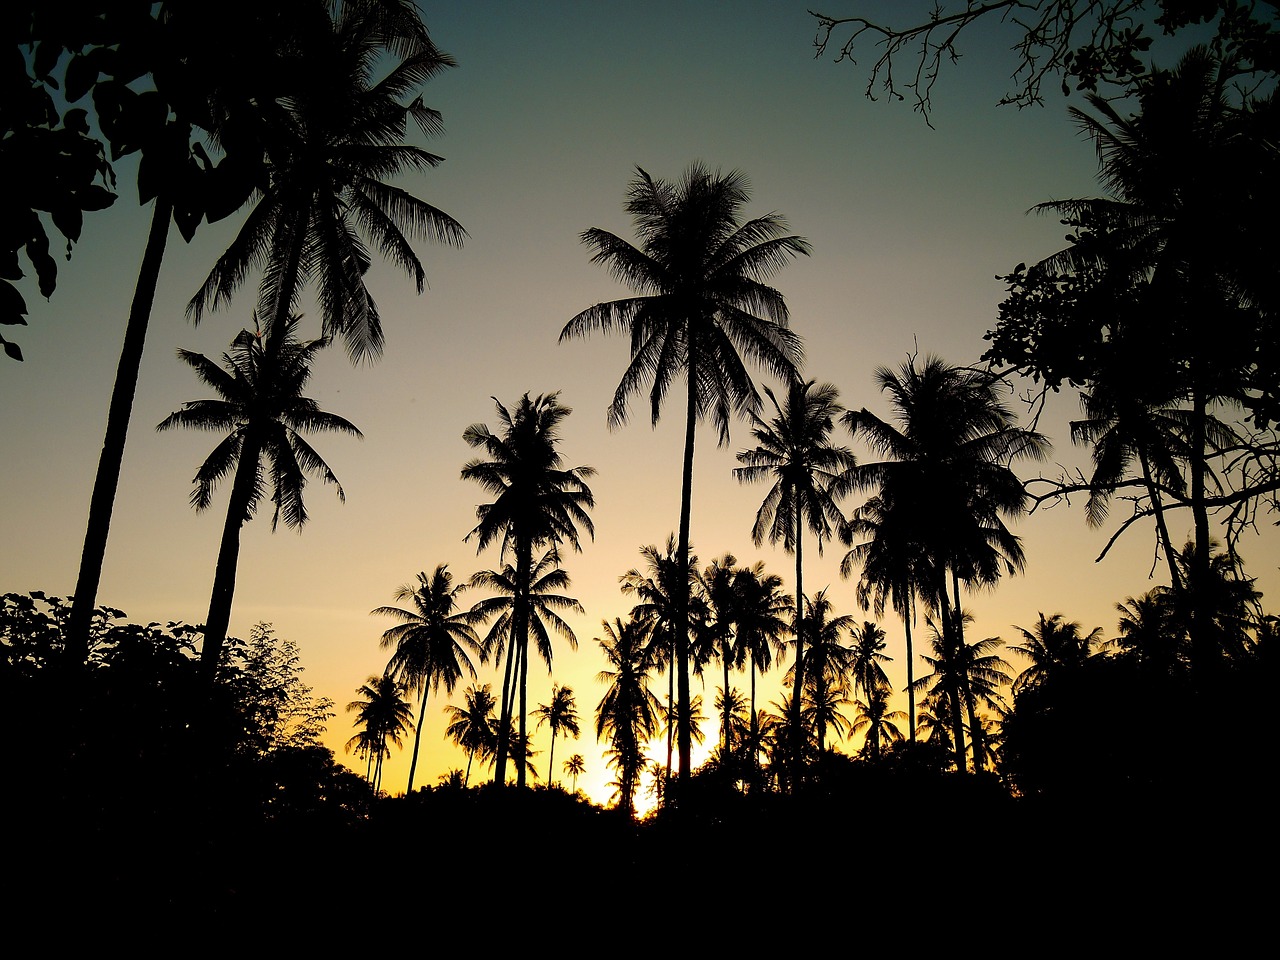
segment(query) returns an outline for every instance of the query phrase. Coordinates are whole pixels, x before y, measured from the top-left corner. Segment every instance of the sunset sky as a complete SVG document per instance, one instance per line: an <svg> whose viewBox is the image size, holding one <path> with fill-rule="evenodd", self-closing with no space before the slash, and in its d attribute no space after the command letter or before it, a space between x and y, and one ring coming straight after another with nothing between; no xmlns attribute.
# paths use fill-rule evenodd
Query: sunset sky
<svg viewBox="0 0 1280 960"><path fill-rule="evenodd" d="M458 219L471 235L463 250L418 245L431 288L416 297L410 279L379 263L369 281L383 316L387 350L379 363L353 368L339 347L319 359L309 395L362 429L365 440L320 435L313 441L346 488L345 506L320 482L306 488L311 520L301 533L271 532L266 514L245 527L231 634L243 636L260 620L301 646L307 682L339 704L326 741L342 760L352 718L341 709L388 658L377 642L391 621L368 616L418 573L445 562L458 580L500 564L496 548L480 556L465 539L484 493L458 476L473 452L461 439L469 423L497 424L493 396L510 407L525 392L557 392L573 413L564 424L562 448L567 464L594 466L595 537L565 563L587 615L573 621L581 646L556 650L554 677L530 665L530 704L547 701L552 680L575 688L583 739L556 743L556 767L575 750L588 760L581 787L603 802L610 777L594 737L600 621L627 615L617 578L640 561L640 546L663 543L679 522L682 388L654 430L642 404L627 427L609 432L604 413L629 356L624 338L556 343L563 324L588 305L628 294L591 260L578 235L593 225L633 239L623 197L636 167L674 179L693 161L748 174L753 200L746 213L781 212L814 251L776 276L808 355L805 377L835 383L846 406L889 414L872 372L930 352L957 364L977 362L1004 290L995 277L1063 247L1065 227L1026 211L1043 200L1096 195L1094 151L1068 120L1064 98L1022 112L995 104L1010 84L1012 32L974 31L934 92L933 130L906 104L865 99L866 67L813 58L814 21L802 1L513 2L422 5L434 40L460 64L425 87L424 101L443 112L446 135L424 144L447 161L404 185ZM115 208L91 215L49 303L29 283L30 326L13 330L27 361L0 366L0 400L8 416L2 441L0 591L72 594L107 405L150 212L137 207L133 165L121 162ZM174 353L180 347L218 358L251 316L255 287L193 330L183 308L241 222L242 215L200 230L189 246L173 230L152 320L99 597L139 621L204 621L227 490L203 516L188 507L192 476L216 441L211 435L153 430L180 403L209 395ZM977 619L971 637L1003 636L1057 611L1114 636L1116 602L1154 587L1151 525L1137 526L1100 565L1093 562L1114 528L1087 529L1080 502L1023 519L1027 572L967 601ZM710 426L698 433L691 539L703 564L729 551L744 563L762 560L794 590L794 561L779 548L752 546L750 530L765 487L739 487L730 471L751 439L744 423L719 450ZM443 702L462 702L462 687L429 707L418 784L466 761L443 737ZM1066 434L1077 398L1059 396L1040 423L1055 445L1047 476L1087 462ZM853 583L839 579L839 547L806 562L807 592L830 586L838 611L856 613ZM1240 546L1265 595L1277 590L1278 545L1270 526ZM904 682L901 624L886 618L895 687ZM387 762L384 786L403 791L410 744ZM705 686L708 740L715 738L714 671ZM761 705L780 696L780 672L760 684ZM304 300L304 336L319 336L318 311ZM857 3L883 12L931 4ZM544 779L548 734L534 740ZM1189 517L1173 518L1174 538L1189 535ZM856 6L851 0L830 0L826 13ZM501 683L490 666L480 680Z"/></svg>

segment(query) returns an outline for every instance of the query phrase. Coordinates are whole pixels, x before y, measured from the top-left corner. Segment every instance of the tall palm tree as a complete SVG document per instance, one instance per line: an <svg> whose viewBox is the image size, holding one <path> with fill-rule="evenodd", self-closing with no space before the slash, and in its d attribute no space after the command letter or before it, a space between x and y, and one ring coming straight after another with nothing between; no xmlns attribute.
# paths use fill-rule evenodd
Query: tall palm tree
<svg viewBox="0 0 1280 960"><path fill-rule="evenodd" d="M566 686L553 684L551 700L550 704L540 704L534 712L538 719L535 729L540 729L544 723L550 728L551 740L547 771L547 785L552 787L554 774L554 746L557 735L562 732L570 735L577 739L580 735L576 705L572 689Z"/></svg>
<svg viewBox="0 0 1280 960"><path fill-rule="evenodd" d="M803 597L802 539L806 526L813 534L820 555L824 541L843 529L846 521L836 502L851 488L851 472L857 463L849 449L829 443L835 418L845 410L837 401L838 392L833 385L795 379L790 382L785 404L780 404L771 390L765 388L776 414L768 423L754 413L752 434L758 445L737 455L743 465L733 471L740 483L769 479L774 482L757 513L752 540L759 546L766 537L773 543L780 542L796 559L796 596ZM796 648L792 708L798 714L805 669L805 638L802 631L803 621L798 610L795 640Z"/></svg>
<svg viewBox="0 0 1280 960"><path fill-rule="evenodd" d="M743 361L744 354L777 378L789 380L802 359L800 341L787 327L788 314L782 294L764 282L791 260L810 251L805 239L787 234L787 221L773 213L742 222L739 214L749 198L747 179L738 171L720 175L695 162L678 182L658 180L639 168L629 187L626 207L640 241L639 248L606 230L590 228L581 239L596 250L592 261L606 265L620 281L638 292L635 297L593 305L570 320L561 332L561 341L596 333L622 332L631 338L631 358L607 414L611 427L626 423L629 400L647 386L652 423L656 423L673 381L682 377L687 385L675 623L687 620L690 525L695 426L700 418L711 417L722 444L727 443L731 418L755 410L760 399ZM678 734L681 781L691 773L690 693L687 635L677 630Z"/></svg>
<svg viewBox="0 0 1280 960"><path fill-rule="evenodd" d="M596 638L609 668L601 671L596 679L607 688L596 709L598 739L609 738L612 756L611 764L618 770L620 806L629 816L633 810L634 795L645 763L644 749L655 733L660 703L648 686L648 672L650 665L645 656L645 626L637 621L616 619L613 625L603 620L604 638Z"/></svg>
<svg viewBox="0 0 1280 960"><path fill-rule="evenodd" d="M490 684L473 685L465 691L465 706L447 705L446 712L451 719L444 732L466 752L468 760L463 786L469 785L469 776L473 759L478 755L483 759L491 754L496 747L496 730L495 703Z"/></svg>
<svg viewBox="0 0 1280 960"><path fill-rule="evenodd" d="M530 568L528 589L522 591L517 584L517 570L510 564L505 564L500 571L481 571L472 576L471 585L495 591L495 595L476 603L471 611L480 621L496 616L482 643L482 657L501 665L505 663L501 696L501 715L509 718L512 713L512 700L515 681L521 675L522 653L512 641L514 615L517 598L523 597L528 607L527 628L547 669L551 671L553 655L551 636L553 632L565 639L574 651L579 646L576 635L561 613L585 613L577 600L557 592L569 588L571 578L559 565L560 555L553 546Z"/></svg>
<svg viewBox="0 0 1280 960"><path fill-rule="evenodd" d="M472 611L458 609L458 597L470 584L455 585L446 564L440 564L429 578L425 571L417 574L417 584L402 585L395 595L398 602L412 602L413 610L390 606L377 607L370 615L393 617L400 622L382 633L381 646L395 649L385 671L411 690L416 689L419 700L418 732L416 736L406 792L412 793L428 689L438 692L441 686L451 695L464 672L474 679L476 672L469 653L481 654L481 647L472 625L477 619Z"/></svg>
<svg viewBox="0 0 1280 960"><path fill-rule="evenodd" d="M380 180L396 173L437 163L441 159L404 143L405 120L411 118L430 133L440 130L440 117L416 100L403 107L398 102L452 61L433 46L415 6L380 0L348 0L335 4L237 5L235 11L199 4L165 4L162 22L177 37L149 48L164 51L165 61L153 75L158 91L170 100L177 117L146 140L144 167L150 173L142 198L155 204L108 411L106 434L95 478L68 636L73 661L87 648L89 623L95 606L141 360L171 219L189 241L202 215L211 222L231 214L265 178L264 198L223 258L194 303L194 320L205 304L227 299L249 269L272 257L263 286L264 300L266 326L283 337L301 275L322 271L333 276L322 295L327 332L343 333L354 356L375 352L382 336L361 279L368 259L343 211L355 210L358 226L395 260L411 267L418 263L400 231L460 244L466 232L452 219ZM189 135L193 123L227 154L216 167L197 172ZM370 67L388 50L405 57L380 83L371 84ZM269 236L273 229L302 244L283 276L284 247ZM137 141L137 128L126 131L125 140ZM424 281L418 264L416 274L419 291ZM310 246L300 238L310 231Z"/></svg>
<svg viewBox="0 0 1280 960"><path fill-rule="evenodd" d="M558 393L532 397L526 392L511 413L495 399L502 431L494 433L484 424L471 424L464 433L464 441L487 454L488 459L473 459L463 466L461 477L475 481L496 499L477 507L478 524L467 536L477 538L479 552L495 541L500 542L502 555L515 555L511 635L519 670L519 736L527 744L527 659L534 549L567 543L579 550L579 526L593 536L595 532L588 511L595 503L586 480L595 474L591 467L566 468L558 448L560 424L572 411L558 402ZM505 783L509 708L501 722L495 773L496 782ZM517 786L525 786L525 769L522 764L517 773Z"/></svg>
<svg viewBox="0 0 1280 960"><path fill-rule="evenodd" d="M371 676L357 691L357 699L347 704L346 710L357 714L354 724L360 730L345 744L348 752L354 747L369 758L372 768L369 778L372 791L375 795L380 791L383 759L391 754L388 741L400 748L404 734L414 730L410 706L406 699L407 689L393 678L385 674L381 676Z"/></svg>
<svg viewBox="0 0 1280 960"><path fill-rule="evenodd" d="M724 681L722 690L730 690L729 677L731 668L740 668L744 661L741 648L735 643L735 630L739 604L735 579L738 571L736 558L729 553L711 562L696 578L699 592L707 614L696 630L696 649L693 655L694 661L704 663L714 659L720 661ZM721 749L726 756L730 749L730 718L728 712L722 712Z"/></svg>
<svg viewBox="0 0 1280 960"><path fill-rule="evenodd" d="M321 411L315 401L304 396L315 354L328 343L327 337L302 343L293 336L297 318L289 318L278 337L264 338L260 331L241 331L224 357L225 370L201 354L180 350L178 355L219 398L191 401L156 426L161 431L176 427L228 432L198 469L190 502L198 512L208 508L217 482L234 473L205 626L200 672L206 685L213 682L229 625L238 563L241 527L252 517L268 488L274 507L272 530L282 518L286 526L298 528L308 520L302 495L308 472L335 486L341 501L346 498L331 469L300 434L311 432L338 432L360 437L360 431L346 419Z"/></svg>
<svg viewBox="0 0 1280 960"><path fill-rule="evenodd" d="M909 598L916 594L939 617L944 644L958 656L964 645L959 587L993 585L1002 573L1015 573L1025 564L1021 543L1005 524L1025 512L1028 495L1010 465L1020 459L1043 459L1049 445L1039 433L1018 426L1014 414L1000 397L1000 382L985 372L954 367L929 356L918 369L912 357L896 373L882 366L875 376L894 407L896 426L864 409L843 419L883 460L859 465L852 473L856 486L877 491L878 535L900 538L896 546L887 543L881 553L914 559L887 563L875 574L888 589ZM960 712L953 711L957 770L965 770ZM962 673L950 673L948 683L966 683Z"/></svg>

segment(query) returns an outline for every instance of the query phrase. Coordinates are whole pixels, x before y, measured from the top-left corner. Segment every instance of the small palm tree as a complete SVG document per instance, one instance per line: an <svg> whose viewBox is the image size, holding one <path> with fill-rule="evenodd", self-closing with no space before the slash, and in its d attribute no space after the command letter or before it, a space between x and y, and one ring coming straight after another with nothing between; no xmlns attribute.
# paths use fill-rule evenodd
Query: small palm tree
<svg viewBox="0 0 1280 960"><path fill-rule="evenodd" d="M413 602L413 611L391 606L378 607L370 615L389 616L401 622L382 633L381 646L394 649L386 672L417 692L419 700L419 718L408 782L407 792L412 793L428 690L439 691L441 684L450 695L465 672L474 679L477 673L468 652L480 655L481 649L472 625L476 619L472 611L457 611L457 597L468 585L453 586L453 579L445 564L440 564L429 578L425 571L417 574L417 584L404 584L396 593L396 600Z"/></svg>
<svg viewBox="0 0 1280 960"><path fill-rule="evenodd" d="M578 778L585 772L586 768L585 761L581 754L575 753L565 760L563 766L564 772L568 775L572 777L573 787L573 791L576 795L578 788Z"/></svg>
<svg viewBox="0 0 1280 960"><path fill-rule="evenodd" d="M1048 618L1041 612L1036 626L1029 630L1015 626L1025 639L1021 645L1011 645L1009 649L1026 657L1032 663L1018 675L1013 682L1012 691L1015 696L1061 673L1070 673L1080 668L1093 655L1093 649L1101 639L1102 627L1096 628L1086 636L1081 636L1079 622L1067 622L1060 613Z"/></svg>
<svg viewBox="0 0 1280 960"><path fill-rule="evenodd" d="M825 750L826 720L832 714L827 705L848 703L847 696L854 651L842 643L842 638L853 629L853 618L848 615L834 615L834 607L825 589L806 599L806 613L800 622L812 642L802 661L798 660L784 681L793 683L795 673L801 669L809 677L806 695L818 709L808 715L814 720L810 727L816 733L816 745L819 757Z"/></svg>
<svg viewBox="0 0 1280 960"><path fill-rule="evenodd" d="M640 247L597 227L584 232L581 239L596 250L593 261L608 266L620 281L637 291L638 296L593 305L567 322L560 341L600 333L622 332L631 338L631 359L609 407L609 423L616 427L627 421L629 401L647 386L651 418L655 425L673 381L682 377L687 385L680 524L678 535L675 623L683 624L687 617L694 438L697 421L711 417L724 444L728 442L730 419L757 409L759 396L743 362L744 354L778 378L789 380L803 357L799 340L787 327L788 314L783 296L764 282L791 259L809 252L808 242L787 232L786 220L772 213L743 222L739 213L749 198L747 179L738 171L723 175L695 162L679 182L659 181L640 168L629 186L626 210L632 216ZM680 779L691 773L690 689L687 635L676 631Z"/></svg>
<svg viewBox="0 0 1280 960"><path fill-rule="evenodd" d="M897 723L907 721L907 715L902 711L889 711L890 688L886 685L872 687L865 701L857 698L854 702L857 715L850 729L851 734L867 730L862 755L873 762L882 756L882 740L892 743L901 742L905 738Z"/></svg>
<svg viewBox="0 0 1280 960"><path fill-rule="evenodd" d="M748 659L751 678L750 705L752 742L758 742L760 737L756 704L756 673L771 669L775 655L780 658L786 651L786 638L794 621L794 605L791 597L783 593L781 577L775 574L765 574L763 562L758 562L751 567L740 568L735 575L734 587L737 598L736 642L741 653Z"/></svg>
<svg viewBox="0 0 1280 960"><path fill-rule="evenodd" d="M550 728L551 740L547 772L547 786L553 786L555 739L561 731L577 739L580 735L575 699L571 688L553 684L551 704L540 704L534 713L538 719L535 729L540 729L544 723Z"/></svg>
<svg viewBox="0 0 1280 960"><path fill-rule="evenodd" d="M358 698L347 705L347 711L358 713L355 722L358 732L345 745L349 753L354 746L360 754L365 755L372 768L367 774L374 795L380 791L383 759L391 755L388 740L398 748L402 746L402 736L414 730L409 703L405 698L407 691L403 684L385 674L381 676L372 676L357 691Z"/></svg>
<svg viewBox="0 0 1280 960"><path fill-rule="evenodd" d="M272 529L282 519L287 527L300 527L308 520L302 495L308 472L335 486L340 500L346 500L342 488L326 463L300 434L310 432L340 432L361 438L361 432L345 419L319 410L317 403L302 394L309 380L314 356L330 342L325 338L301 343L293 334L298 319L291 316L278 335L265 341L260 331L243 330L233 341L230 352L223 355L224 369L202 355L180 349L179 356L219 397L188 402L156 426L161 431L176 427L227 432L198 470L190 503L199 512L211 505L214 487L228 475L234 474L215 572L201 655L201 676L208 685L213 682L230 620L238 562L241 526L251 519L268 489L274 506Z"/></svg>
<svg viewBox="0 0 1280 960"><path fill-rule="evenodd" d="M445 710L450 718L445 733L466 752L468 760L463 782L464 787L469 785L469 777L473 759L478 755L483 759L491 755L496 746L496 730L495 703L489 683L482 686L473 685L465 691L465 706L448 705Z"/></svg>
<svg viewBox="0 0 1280 960"><path fill-rule="evenodd" d="M598 739L608 738L612 746L610 764L619 772L619 807L630 816L634 807L634 796L645 761L644 749L656 731L660 702L648 687L648 671L650 666L645 657L645 627L639 621L616 619L613 625L603 621L604 637L597 640L609 668L600 672L596 679L608 687L596 710L596 732Z"/></svg>

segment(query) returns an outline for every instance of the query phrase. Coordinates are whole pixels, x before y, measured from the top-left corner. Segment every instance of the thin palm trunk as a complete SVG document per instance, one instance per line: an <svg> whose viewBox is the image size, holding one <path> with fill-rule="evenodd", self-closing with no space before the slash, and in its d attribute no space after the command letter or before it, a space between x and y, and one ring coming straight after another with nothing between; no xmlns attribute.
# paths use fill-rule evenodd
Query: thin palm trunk
<svg viewBox="0 0 1280 960"><path fill-rule="evenodd" d="M1190 625L1191 641L1194 665L1204 671L1211 671L1219 653L1213 647L1208 584L1210 580L1210 529L1206 498L1207 398L1204 390L1198 381L1193 383L1193 398L1191 502L1194 526L1195 544L1190 582L1191 618Z"/></svg>
<svg viewBox="0 0 1280 960"><path fill-rule="evenodd" d="M673 637L672 646L672 656L668 672L669 678L667 704L667 715L666 731L667 735L666 776L668 785L670 781L673 755L674 729L670 721L673 715L673 706L675 698L676 675L674 641Z"/></svg>
<svg viewBox="0 0 1280 960"><path fill-rule="evenodd" d="M517 770L517 788L526 787L527 728L527 684L529 609L529 585L531 565L532 544L524 543L518 558L517 583L517 635L520 649L519 678L520 687L519 706L520 711L518 732L521 755L516 758Z"/></svg>
<svg viewBox="0 0 1280 960"><path fill-rule="evenodd" d="M107 425L92 493L80 567L68 626L66 656L72 669L82 669L87 659L92 615L96 603L126 440L149 321L173 211L173 202L165 191L157 197L129 316L108 413Z"/></svg>
<svg viewBox="0 0 1280 960"><path fill-rule="evenodd" d="M1183 598L1182 581L1176 562L1174 548L1168 530L1161 495L1152 475L1148 458L1144 450L1139 450L1138 455L1143 475L1144 482L1147 487L1155 518L1160 545L1165 555L1171 579L1171 590L1181 604Z"/></svg>
<svg viewBox="0 0 1280 960"><path fill-rule="evenodd" d="M938 594L940 608L939 613L943 626L943 642L946 653L945 657L951 661L951 669L946 669L946 687L951 703L951 713L954 756L958 773L964 773L967 769L965 743L963 731L963 722L962 697L956 671L957 659L955 628L946 586L944 573Z"/></svg>
<svg viewBox="0 0 1280 960"><path fill-rule="evenodd" d="M960 669L957 678L968 714L970 727L970 739L975 773L985 769L985 754L983 732L977 721L975 703L967 670ZM965 651L964 618L961 605L959 577L953 568L952 574L954 598L955 644L954 650L957 656L957 666L962 668Z"/></svg>
<svg viewBox="0 0 1280 960"><path fill-rule="evenodd" d="M678 547L678 560L675 620L675 636L678 697L677 732L679 759L679 784L683 788L691 771L692 738L691 734L688 632L689 614L689 577L690 525L695 429L697 411L695 390L696 370L694 352L691 345L688 364L688 393L686 417L686 431L682 473L682 492Z"/></svg>
<svg viewBox="0 0 1280 960"><path fill-rule="evenodd" d="M426 680L424 680L423 694L420 698L420 708L417 727L415 733L414 744L407 786L406 796L412 794L419 751L420 742L425 714L425 709L429 693Z"/></svg>
<svg viewBox="0 0 1280 960"><path fill-rule="evenodd" d="M513 690L514 664L516 652L513 638L508 638L506 665L504 672L497 743L495 758L495 770L493 782L500 784L505 783L505 770L508 747L507 733L510 727L512 708L511 702Z"/></svg>
<svg viewBox="0 0 1280 960"><path fill-rule="evenodd" d="M909 739L913 744L916 739L916 717L914 687L914 660L912 636L912 622L914 611L914 590L911 586L906 589L906 601L903 616L905 634L908 708Z"/></svg>
<svg viewBox="0 0 1280 960"><path fill-rule="evenodd" d="M802 519L803 509L797 504L796 517L796 570L797 598L795 628L796 642L793 695L792 700L792 715L790 724L792 744L791 758L794 769L794 782L799 783L803 760L802 747L803 743L801 725L801 694L803 682L804 648L803 622L804 599L802 573Z"/></svg>
<svg viewBox="0 0 1280 960"><path fill-rule="evenodd" d="M547 785L549 789L553 785L554 765L554 747L556 736L556 728L552 725L551 732L551 739L548 764L547 777Z"/></svg>
<svg viewBox="0 0 1280 960"><path fill-rule="evenodd" d="M722 724L723 729L722 736L722 752L726 757L731 749L730 740L730 716L729 665L730 653L727 639L723 642L721 653L723 668Z"/></svg>
<svg viewBox="0 0 1280 960"><path fill-rule="evenodd" d="M200 676L207 689L213 683L227 634L233 601L238 564L241 528L247 519L256 481L261 445L255 430L250 429L246 433L239 455L236 471L223 529L204 634L200 665Z"/></svg>

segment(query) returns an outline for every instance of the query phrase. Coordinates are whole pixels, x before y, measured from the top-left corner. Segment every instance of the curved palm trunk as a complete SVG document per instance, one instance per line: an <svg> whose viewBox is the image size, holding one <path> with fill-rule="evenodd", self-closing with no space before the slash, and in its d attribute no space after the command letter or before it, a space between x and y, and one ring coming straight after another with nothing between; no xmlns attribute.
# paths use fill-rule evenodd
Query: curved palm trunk
<svg viewBox="0 0 1280 960"><path fill-rule="evenodd" d="M683 788L691 771L691 730L688 625L689 621L689 581L690 523L695 431L697 409L695 388L696 370L692 355L689 361L685 444L683 457L681 510L678 546L678 561L675 618L675 635L678 705L677 710L677 733L679 760L678 784Z"/></svg>
<svg viewBox="0 0 1280 960"><path fill-rule="evenodd" d="M547 788L553 787L554 763L554 747L556 736L556 728L552 725L551 732L551 740L548 764L547 779Z"/></svg>
<svg viewBox="0 0 1280 960"><path fill-rule="evenodd" d="M801 724L801 693L803 685L804 661L803 613L804 598L802 575L802 509L797 505L796 526L796 581L797 587L795 628L796 640L795 664L790 726L792 743L791 758L794 770L793 782L798 785L800 780L803 762L803 744Z"/></svg>
<svg viewBox="0 0 1280 960"><path fill-rule="evenodd" d="M474 751L467 750L468 762L464 779L464 788L469 787L469 776L474 756Z"/></svg>
<svg viewBox="0 0 1280 960"><path fill-rule="evenodd" d="M157 197L129 316L108 412L107 425L92 493L82 555L67 632L66 657L72 669L82 669L88 656L91 622L102 570L129 423L149 321L173 211L173 202L164 192Z"/></svg>
<svg viewBox="0 0 1280 960"><path fill-rule="evenodd" d="M1138 456L1155 517L1159 541L1165 555L1170 574L1171 589L1179 605L1184 602L1182 580L1176 564L1174 548L1168 530L1161 496L1152 476L1148 459L1144 450L1139 450Z"/></svg>
<svg viewBox="0 0 1280 960"><path fill-rule="evenodd" d="M420 708L417 727L415 733L414 744L407 786L406 797L412 793L419 752L425 709L429 692L427 686L424 682L423 692L420 701ZM470 761L467 768L469 773Z"/></svg>
<svg viewBox="0 0 1280 960"><path fill-rule="evenodd" d="M207 688L213 684L227 634L232 607L237 570L241 528L249 518L249 506L256 483L261 446L255 430L248 429L240 452L220 545L201 653L200 668L201 681Z"/></svg>

